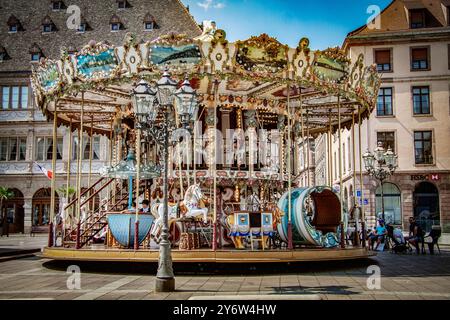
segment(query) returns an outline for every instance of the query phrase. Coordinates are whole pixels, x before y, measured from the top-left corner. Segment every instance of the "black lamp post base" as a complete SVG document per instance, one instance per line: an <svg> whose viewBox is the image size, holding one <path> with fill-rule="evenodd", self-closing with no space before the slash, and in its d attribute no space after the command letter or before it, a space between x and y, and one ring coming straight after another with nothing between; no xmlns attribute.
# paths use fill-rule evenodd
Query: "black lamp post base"
<svg viewBox="0 0 450 320"><path fill-rule="evenodd" d="M156 278L155 281L155 292L174 292L175 290L175 279L173 278L167 278L169 279L161 278Z"/></svg>

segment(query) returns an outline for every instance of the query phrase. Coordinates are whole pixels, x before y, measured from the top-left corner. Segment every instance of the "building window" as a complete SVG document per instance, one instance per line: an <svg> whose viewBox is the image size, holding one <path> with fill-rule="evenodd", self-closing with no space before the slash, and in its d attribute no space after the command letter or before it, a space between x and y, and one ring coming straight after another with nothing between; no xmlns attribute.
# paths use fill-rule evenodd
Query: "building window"
<svg viewBox="0 0 450 320"><path fill-rule="evenodd" d="M401 194L399 189L395 184L385 182L383 185L384 211L385 217L385 223L392 225L402 225L401 202ZM380 219L382 216L382 210L381 187L378 187L376 191L376 209L377 215Z"/></svg>
<svg viewBox="0 0 450 320"><path fill-rule="evenodd" d="M27 141L26 137L2 137L0 140L0 161L22 161L26 160L26 149Z"/></svg>
<svg viewBox="0 0 450 320"><path fill-rule="evenodd" d="M117 0L118 9L126 9L129 5L127 1L125 0Z"/></svg>
<svg viewBox="0 0 450 320"><path fill-rule="evenodd" d="M2 99L1 97L2 105L2 109L6 110L7 109L18 109L22 108L24 109L28 108L28 86L3 86L1 91Z"/></svg>
<svg viewBox="0 0 450 320"><path fill-rule="evenodd" d="M426 115L430 114L430 97L429 88L428 86L424 86L422 87L413 87L413 107L414 115Z"/></svg>
<svg viewBox="0 0 450 320"><path fill-rule="evenodd" d="M448 44L448 68L450 71L450 44Z"/></svg>
<svg viewBox="0 0 450 320"><path fill-rule="evenodd" d="M352 155L352 147L350 147L351 145L351 141L350 136L347 140L348 150L348 171L351 171L352 169L352 160L353 162Z"/></svg>
<svg viewBox="0 0 450 320"><path fill-rule="evenodd" d="M9 26L9 32L14 33L16 33L18 30L18 26L16 25L13 25Z"/></svg>
<svg viewBox="0 0 450 320"><path fill-rule="evenodd" d="M432 145L432 131L418 131L414 133L414 138L415 160L415 164L433 164Z"/></svg>
<svg viewBox="0 0 450 320"><path fill-rule="evenodd" d="M45 33L49 33L53 31L52 25L50 24L47 24L43 25L43 32Z"/></svg>
<svg viewBox="0 0 450 320"><path fill-rule="evenodd" d="M377 142L381 142L386 151L387 150L390 148L395 154L395 132L377 132Z"/></svg>
<svg viewBox="0 0 450 320"><path fill-rule="evenodd" d="M48 161L52 160L53 150L53 138L51 137L38 137L36 140L36 160L39 161ZM57 152L56 157L57 161L62 159L63 147L63 138L57 138Z"/></svg>
<svg viewBox="0 0 450 320"><path fill-rule="evenodd" d="M393 114L392 97L392 93L393 89L391 88L380 88L379 95L378 93L377 108L377 116L392 116Z"/></svg>
<svg viewBox="0 0 450 320"><path fill-rule="evenodd" d="M31 56L31 61L34 62L39 62L40 58L41 58L41 54L39 53L32 53Z"/></svg>
<svg viewBox="0 0 450 320"><path fill-rule="evenodd" d="M100 136L94 136L93 139L93 147L91 150L90 141L90 137L88 136L83 136L82 156L83 154L82 160L89 160L90 156L90 152L92 152L92 160L100 160ZM73 142L72 147L73 145L72 154L72 159L75 160L77 159L78 151L79 151L78 138L76 135L74 138L73 136Z"/></svg>
<svg viewBox="0 0 450 320"><path fill-rule="evenodd" d="M84 23L80 23L80 24L77 29L77 32L84 33L86 30L86 24Z"/></svg>
<svg viewBox="0 0 450 320"><path fill-rule="evenodd" d="M52 3L52 10L55 11L60 11L64 9L66 9L66 7L63 1L57 0L53 0Z"/></svg>
<svg viewBox="0 0 450 320"><path fill-rule="evenodd" d="M153 30L154 28L154 23L152 22L148 22L146 23L145 24L145 30Z"/></svg>
<svg viewBox="0 0 450 320"><path fill-rule="evenodd" d="M111 31L119 31L120 29L120 24L118 23L112 23L111 26Z"/></svg>
<svg viewBox="0 0 450 320"><path fill-rule="evenodd" d="M53 0L52 3L52 10L55 11L60 11L64 9L66 9L66 7L63 1L59 0Z"/></svg>
<svg viewBox="0 0 450 320"><path fill-rule="evenodd" d="M392 50L390 49L385 49L381 50L375 50L375 63L377 64L377 68L378 72L388 72L392 71Z"/></svg>
<svg viewBox="0 0 450 320"><path fill-rule="evenodd" d="M447 25L450 26L450 5L449 5L446 7L447 11L446 9L447 13Z"/></svg>
<svg viewBox="0 0 450 320"><path fill-rule="evenodd" d="M410 25L411 29L422 28L426 27L425 26L425 10L421 9L416 9L414 10L410 10Z"/></svg>
<svg viewBox="0 0 450 320"><path fill-rule="evenodd" d="M430 63L429 62L429 49L427 48L412 48L411 51L411 70L429 70Z"/></svg>
<svg viewBox="0 0 450 320"><path fill-rule="evenodd" d="M346 171L346 147L345 143L343 143L342 150L342 156L343 164L342 162L343 168L343 173L347 172Z"/></svg>

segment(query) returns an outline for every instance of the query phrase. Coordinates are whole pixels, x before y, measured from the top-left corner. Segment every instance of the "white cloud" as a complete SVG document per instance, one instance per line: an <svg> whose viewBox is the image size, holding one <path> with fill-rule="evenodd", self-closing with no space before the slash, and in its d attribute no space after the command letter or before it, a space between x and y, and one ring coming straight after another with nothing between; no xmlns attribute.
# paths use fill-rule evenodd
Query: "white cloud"
<svg viewBox="0 0 450 320"><path fill-rule="evenodd" d="M216 2L212 0L205 0L202 2L197 2L197 5L207 11L211 8L219 9L223 9L225 6L225 4L221 2Z"/></svg>

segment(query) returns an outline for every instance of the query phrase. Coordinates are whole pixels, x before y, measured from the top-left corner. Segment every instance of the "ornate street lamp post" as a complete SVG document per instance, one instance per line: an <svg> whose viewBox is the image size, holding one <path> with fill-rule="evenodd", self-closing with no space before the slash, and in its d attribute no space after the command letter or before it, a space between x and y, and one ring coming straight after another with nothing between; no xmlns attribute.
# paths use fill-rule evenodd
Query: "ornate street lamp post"
<svg viewBox="0 0 450 320"><path fill-rule="evenodd" d="M369 150L362 156L364 161L366 171L368 172L370 176L375 178L380 181L381 191L382 217L383 220L385 220L384 195L383 185L385 180L389 177L393 175L395 171L398 166L397 161L397 156L389 147L387 152L380 141L376 149L375 149L373 155Z"/></svg>
<svg viewBox="0 0 450 320"><path fill-rule="evenodd" d="M170 292L175 290L175 282L172 264L171 245L169 238L168 211L168 174L169 138L177 128L171 116L173 111L174 104L181 124L186 128L193 119L197 109L196 94L194 90L187 79L183 83L181 87L177 91L177 82L171 78L169 72L165 71L162 77L157 83L155 88L142 80L133 91L132 98L135 109L137 121L137 129L143 131L145 135L149 135L157 145L161 146L162 157L164 162L163 173L164 171L164 199L163 224L161 232L161 238L159 250L159 262L155 285L155 292ZM157 123L157 115L161 112L163 115L163 122Z"/></svg>

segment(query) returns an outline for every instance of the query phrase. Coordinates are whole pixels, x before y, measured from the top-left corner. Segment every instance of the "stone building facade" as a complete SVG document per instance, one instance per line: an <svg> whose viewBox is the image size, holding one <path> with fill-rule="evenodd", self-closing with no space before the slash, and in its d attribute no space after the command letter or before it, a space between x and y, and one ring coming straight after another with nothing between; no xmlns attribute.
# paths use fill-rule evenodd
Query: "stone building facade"
<svg viewBox="0 0 450 320"><path fill-rule="evenodd" d="M362 152L374 150L378 142L382 142L385 148L391 147L398 156L398 167L395 173L384 185L386 220L407 230L409 217L415 216L428 232L433 225L440 225L444 233L441 241L450 242L450 97L450 1L437 0L427 1L411 1L395 0L381 14L372 27L364 26L350 33L343 44L351 59L355 59L363 52L366 64L375 63L382 77L382 83L377 106L370 118L362 127ZM350 131L342 131L341 149L342 169L344 177L344 199L350 207L353 200L353 191L357 191L357 201L364 202L366 215L372 223L381 213L381 190L379 184L364 171L364 191L362 197L359 191L359 160L353 163L351 155L354 144L358 155L359 142L357 134L354 143ZM339 185L339 179L337 175L339 150L337 135L333 136L333 185ZM356 186L352 181L355 169L357 174ZM323 148L317 151L323 153ZM379 28L375 25L379 22Z"/></svg>
<svg viewBox="0 0 450 320"><path fill-rule="evenodd" d="M15 194L14 198L7 201L2 209L7 211L11 233L29 232L32 225L44 225L48 223L48 214L50 203L50 181L40 170L37 164L51 170L52 146L52 126L35 106L29 79L33 65L36 65L41 57L58 58L63 47L70 53L78 51L91 40L108 42L114 45L122 44L127 33L135 34L139 40L147 41L172 32L185 34L190 37L201 35L201 30L180 0L68 0L58 1L44 0L31 2L26 0L0 0L0 185L12 189ZM57 188L66 185L66 177L70 157L72 177L70 185L75 186L75 179L77 150L75 137L69 152L69 129L61 126L58 130L56 181ZM84 139L84 154L82 187L88 187L89 153L93 154L91 182L97 180L98 170L108 162L109 152L109 139L104 136L96 136L90 149L89 139ZM74 28L72 22L78 9L80 13L80 24Z"/></svg>

